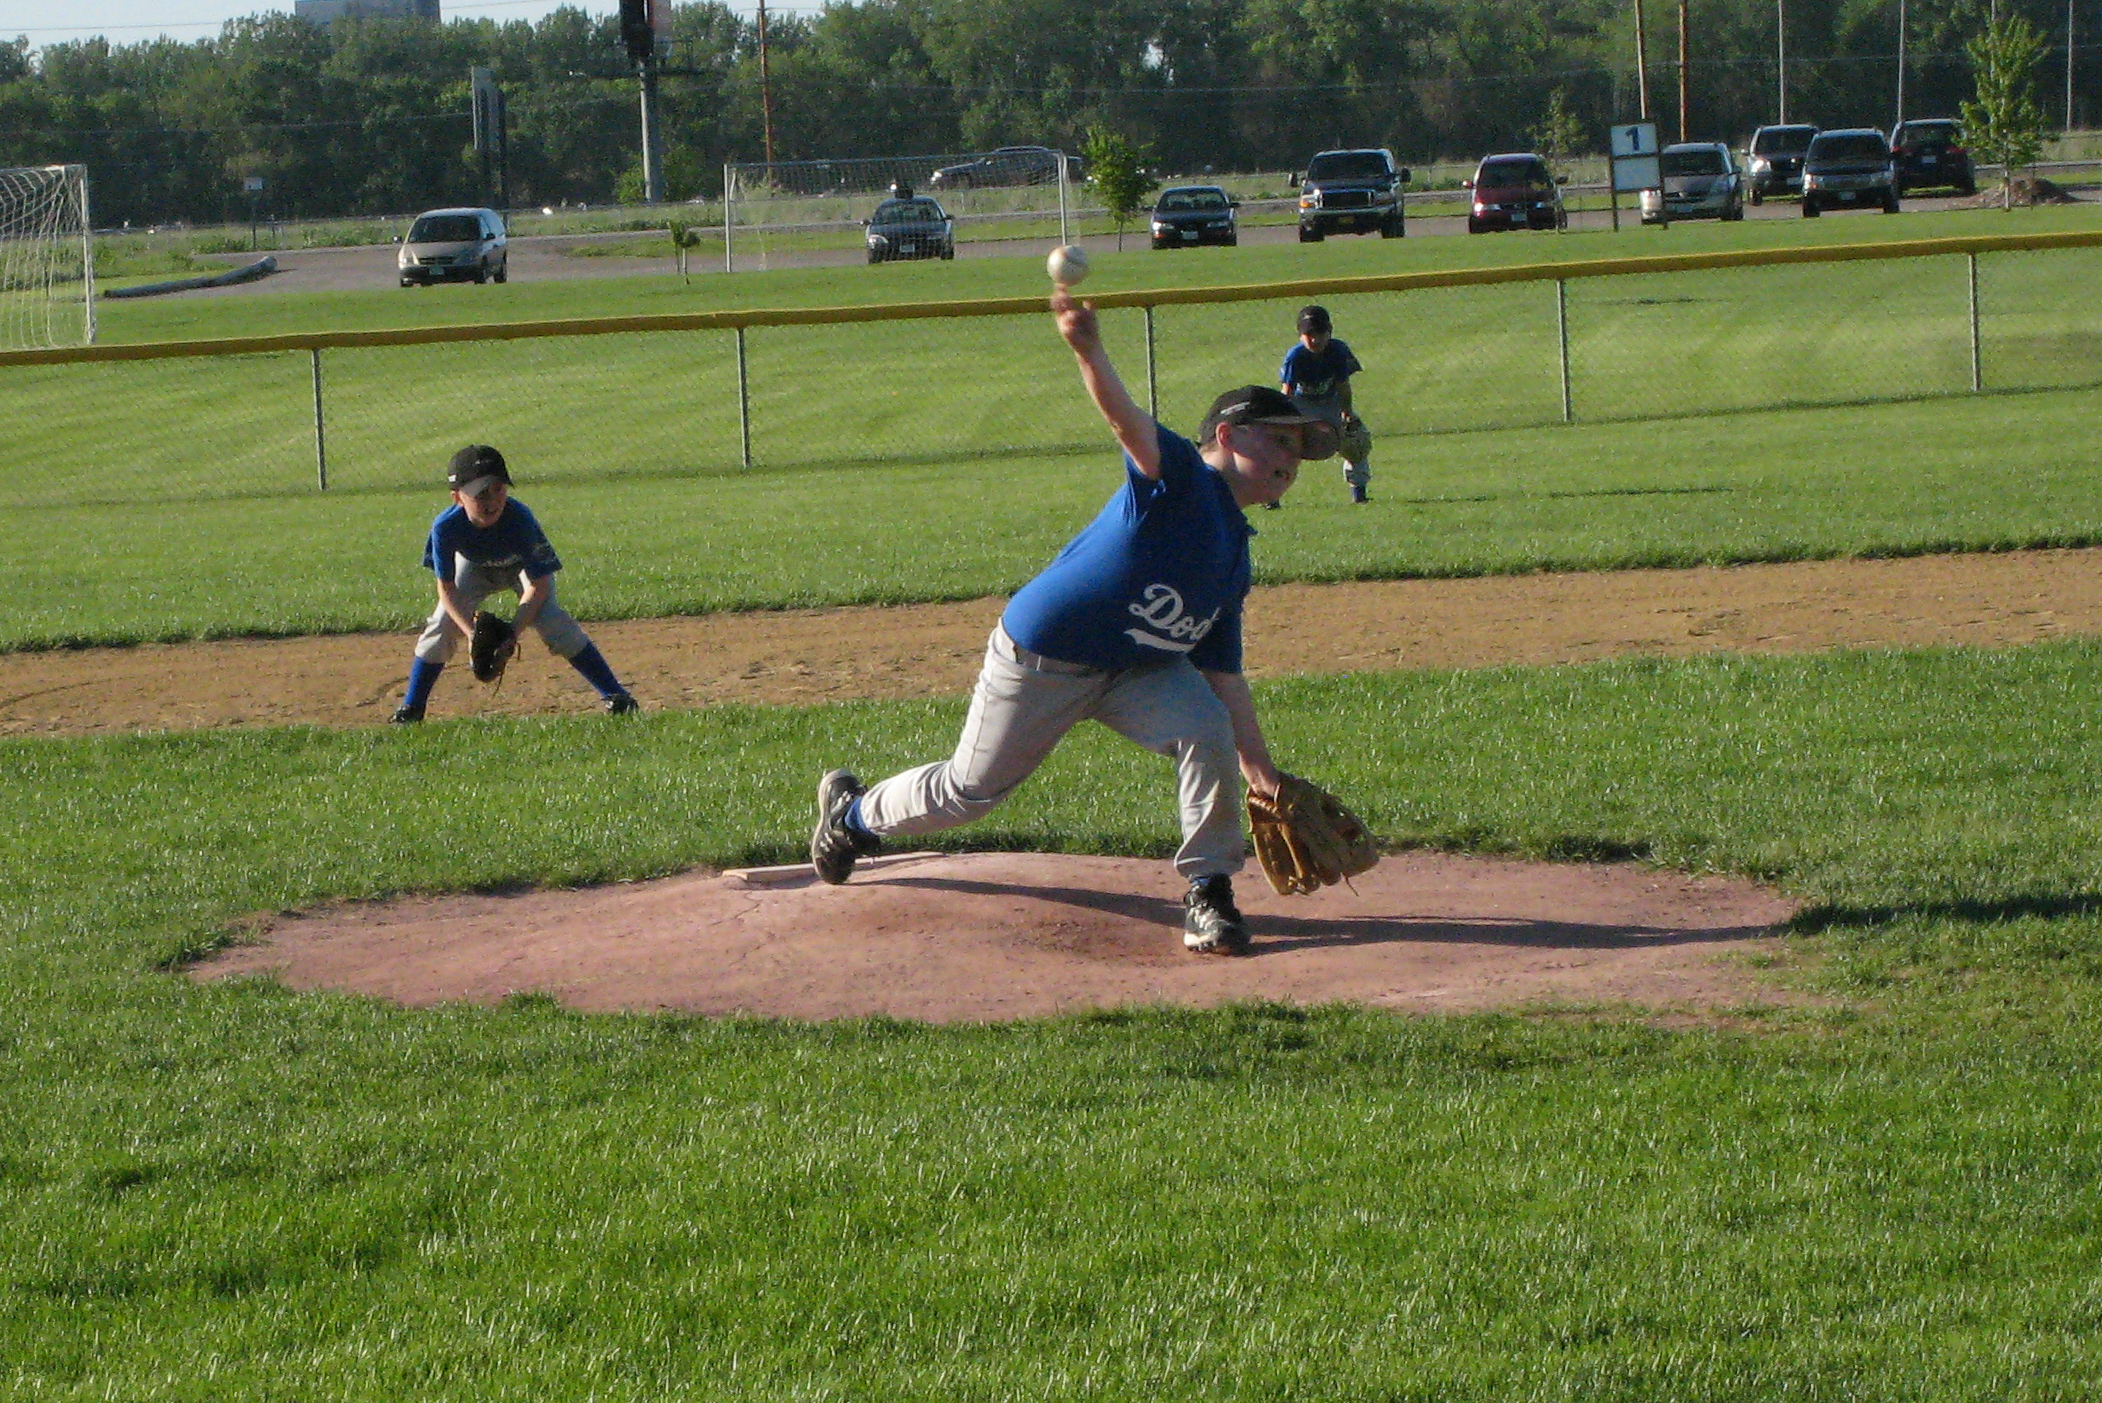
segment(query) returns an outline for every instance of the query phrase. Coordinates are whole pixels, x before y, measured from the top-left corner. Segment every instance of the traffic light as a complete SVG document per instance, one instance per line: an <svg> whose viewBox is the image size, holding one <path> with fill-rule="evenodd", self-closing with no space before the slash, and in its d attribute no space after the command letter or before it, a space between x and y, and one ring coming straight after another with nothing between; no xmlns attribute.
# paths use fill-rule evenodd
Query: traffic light
<svg viewBox="0 0 2102 1403"><path fill-rule="evenodd" d="M622 43L630 59L638 64L645 61L653 54L655 38L650 11L649 0L620 0L619 18Z"/></svg>

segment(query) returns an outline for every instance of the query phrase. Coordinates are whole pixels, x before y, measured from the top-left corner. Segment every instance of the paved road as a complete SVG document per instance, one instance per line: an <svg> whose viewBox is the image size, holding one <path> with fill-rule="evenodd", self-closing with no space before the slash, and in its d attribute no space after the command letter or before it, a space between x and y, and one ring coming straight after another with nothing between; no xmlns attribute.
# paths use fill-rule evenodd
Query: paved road
<svg viewBox="0 0 2102 1403"><path fill-rule="evenodd" d="M278 251L279 274L259 282L171 295L186 297L268 295L273 293L391 288L397 286L393 245ZM673 268L668 251L662 258L576 256L569 251L602 238L630 240L631 234L600 236L523 236L510 241L510 277L518 282L669 275ZM850 266L862 263L865 256L855 249L774 252L762 260L756 247L739 254L739 269ZM1041 257L1047 241L1040 239L969 241L958 244L959 258ZM1464 235L1465 216L1418 216L1409 219L1410 238ZM1295 242L1294 225L1245 226L1241 238L1246 246ZM1746 209L1748 220L1801 219L1795 203L1770 203ZM1608 211L1580 211L1570 215L1571 229L1604 230L1612 226ZM1622 210L1623 229L1644 239L1669 240L1670 230L1641 229L1634 210ZM1955 202L1947 197L1907 200L1907 213L1945 210ZM718 249L711 258L695 256L691 263L695 277L722 272ZM1078 241L1092 254L1115 251L1114 236L1087 236ZM1144 248L1145 233L1126 234L1125 248ZM250 255L227 255L214 262L245 263ZM1551 238L1551 234L1534 233L1491 237ZM1882 219L1882 215L1827 215ZM407 289L403 297L422 295L418 289Z"/></svg>

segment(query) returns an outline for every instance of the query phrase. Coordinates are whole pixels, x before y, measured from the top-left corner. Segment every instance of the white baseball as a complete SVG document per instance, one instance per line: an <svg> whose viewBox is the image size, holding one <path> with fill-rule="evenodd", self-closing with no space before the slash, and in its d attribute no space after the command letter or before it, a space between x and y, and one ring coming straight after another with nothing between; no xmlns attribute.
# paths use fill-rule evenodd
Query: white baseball
<svg viewBox="0 0 2102 1403"><path fill-rule="evenodd" d="M1054 283L1068 287L1079 284L1086 278L1090 270L1086 254L1080 247L1073 245L1063 245L1052 250L1047 260L1047 272Z"/></svg>

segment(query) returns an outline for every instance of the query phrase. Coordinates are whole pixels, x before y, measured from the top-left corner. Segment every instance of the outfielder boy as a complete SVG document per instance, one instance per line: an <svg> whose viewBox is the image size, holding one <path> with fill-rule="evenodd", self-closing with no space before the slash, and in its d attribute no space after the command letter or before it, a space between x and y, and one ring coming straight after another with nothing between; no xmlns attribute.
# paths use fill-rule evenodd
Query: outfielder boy
<svg viewBox="0 0 2102 1403"><path fill-rule="evenodd" d="M1242 670L1241 612L1250 581L1248 506L1274 502L1292 486L1302 460L1334 453L1333 430L1266 386L1247 386L1221 394L1204 420L1195 444L1164 428L1135 403L1107 358L1093 309L1059 288L1050 301L1058 330L1076 356L1083 384L1125 452L1125 479L1094 521L1012 598L991 636L962 735L952 758L905 771L866 789L847 769L832 769L820 781L810 858L820 879L846 882L858 858L880 852L882 837L935 832L979 819L1013 792L1078 722L1093 719L1177 763L1182 840L1174 865L1186 880L1184 945L1197 953L1241 954L1249 942L1230 879L1244 864L1245 841L1240 820L1242 779L1266 796L1279 784Z"/></svg>
<svg viewBox="0 0 2102 1403"><path fill-rule="evenodd" d="M1329 422L1337 428L1346 484L1350 487L1354 504L1368 502L1370 432L1353 411L1350 378L1363 369L1347 343L1333 336L1330 314L1320 305L1309 305L1300 310L1297 323L1299 338L1285 356L1279 373L1282 390L1302 412Z"/></svg>
<svg viewBox="0 0 2102 1403"><path fill-rule="evenodd" d="M640 709L580 625L555 602L554 576L562 565L536 518L524 504L510 497L511 478L502 453L488 445L467 445L452 457L447 471L452 504L435 517L424 550L423 565L434 573L438 603L416 644L405 696L390 720L405 725L422 721L437 679L463 639L473 636L475 611L486 598L500 591L517 591L520 603L510 626L517 634L534 628L551 652L567 660L597 690L608 713L622 716Z"/></svg>

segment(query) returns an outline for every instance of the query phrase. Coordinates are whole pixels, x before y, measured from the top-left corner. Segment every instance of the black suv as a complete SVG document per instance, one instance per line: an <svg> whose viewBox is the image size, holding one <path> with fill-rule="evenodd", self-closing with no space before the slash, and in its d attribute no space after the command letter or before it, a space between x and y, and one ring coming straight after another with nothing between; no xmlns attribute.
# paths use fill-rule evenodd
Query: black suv
<svg viewBox="0 0 2102 1403"><path fill-rule="evenodd" d="M1367 233L1377 231L1383 238L1402 238L1406 233L1402 188L1412 175L1407 168L1398 166L1389 150L1375 148L1325 151L1312 157L1300 181L1302 188L1299 203L1299 241L1320 241L1330 232Z"/></svg>
<svg viewBox="0 0 2102 1403"><path fill-rule="evenodd" d="M1058 177L1058 153L1041 146L1008 146L972 160L938 169L932 173L928 184L943 191L984 187L1034 185L1055 183ZM1073 178L1076 174L1069 166L1068 177Z"/></svg>
<svg viewBox="0 0 2102 1403"><path fill-rule="evenodd" d="M1804 217L1817 217L1823 209L1879 207L1886 214L1900 211L1895 172L1889 146L1879 128L1824 130L1812 141L1802 163L1802 210Z"/></svg>
<svg viewBox="0 0 2102 1403"><path fill-rule="evenodd" d="M1901 196L1911 190L1932 187L1952 187L1966 197L1977 192L1971 155L1963 145L1959 124L1952 119L1923 119L1900 123L1890 137L1897 193Z"/></svg>
<svg viewBox="0 0 2102 1403"><path fill-rule="evenodd" d="M1800 191L1803 159L1819 128L1808 124L1762 126L1755 131L1746 149L1749 201L1756 206L1769 196L1786 196Z"/></svg>

